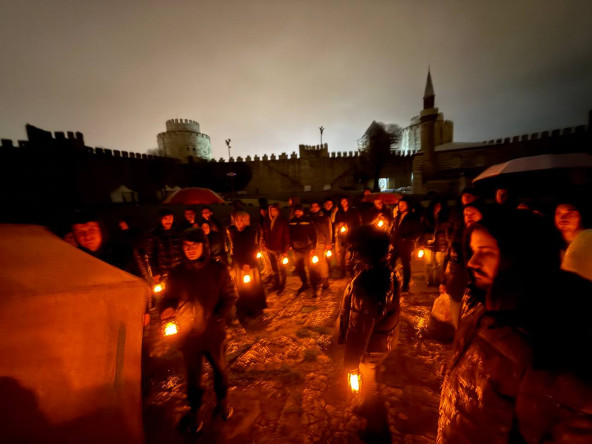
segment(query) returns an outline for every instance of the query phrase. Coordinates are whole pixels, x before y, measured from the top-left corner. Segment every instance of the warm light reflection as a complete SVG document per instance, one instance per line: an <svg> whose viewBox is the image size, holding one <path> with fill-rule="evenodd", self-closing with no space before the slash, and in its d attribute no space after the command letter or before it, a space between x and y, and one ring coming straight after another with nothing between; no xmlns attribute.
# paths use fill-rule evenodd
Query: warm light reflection
<svg viewBox="0 0 592 444"><path fill-rule="evenodd" d="M163 291L164 290L164 286L160 283L153 286L153 292L155 293L159 293Z"/></svg>
<svg viewBox="0 0 592 444"><path fill-rule="evenodd" d="M425 252L423 249L420 249L418 252L417 256L419 257L417 258L422 258L424 256Z"/></svg>
<svg viewBox="0 0 592 444"><path fill-rule="evenodd" d="M315 264L319 262L319 260L318 256L314 255L312 258L312 260L311 260L313 264Z"/></svg>
<svg viewBox="0 0 592 444"><path fill-rule="evenodd" d="M246 284L251 282L251 278L249 274L245 274L243 277L243 283L245 283Z"/></svg>
<svg viewBox="0 0 592 444"><path fill-rule="evenodd" d="M282 264L285 265L289 264L287 263L289 262L287 257L284 257L282 260Z"/></svg>
<svg viewBox="0 0 592 444"><path fill-rule="evenodd" d="M359 392L361 383L359 374L355 373L350 373L348 375L350 390L355 393Z"/></svg>
<svg viewBox="0 0 592 444"><path fill-rule="evenodd" d="M258 252L256 256L258 260L259 259L262 258L262 253L260 252Z"/></svg>
<svg viewBox="0 0 592 444"><path fill-rule="evenodd" d="M332 252L331 250L327 250L325 254L326 254L326 257L330 257L332 256Z"/></svg>
<svg viewBox="0 0 592 444"><path fill-rule="evenodd" d="M164 336L169 336L176 335L178 332L177 324L173 321L170 321L165 324L164 329Z"/></svg>

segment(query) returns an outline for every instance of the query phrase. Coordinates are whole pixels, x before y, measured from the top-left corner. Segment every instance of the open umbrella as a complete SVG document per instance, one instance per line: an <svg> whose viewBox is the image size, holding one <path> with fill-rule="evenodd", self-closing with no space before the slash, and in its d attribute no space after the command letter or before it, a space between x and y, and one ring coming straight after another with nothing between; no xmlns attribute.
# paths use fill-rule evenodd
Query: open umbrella
<svg viewBox="0 0 592 444"><path fill-rule="evenodd" d="M216 193L210 189L206 188L191 187L189 188L182 188L173 193L162 202L165 204L178 204L191 205L224 203L224 199Z"/></svg>
<svg viewBox="0 0 592 444"><path fill-rule="evenodd" d="M363 199L364 202L372 202L376 200L382 200L385 204L389 205L393 205L398 203L402 196L397 193L385 192L381 192L379 193L371 193L365 196Z"/></svg>
<svg viewBox="0 0 592 444"><path fill-rule="evenodd" d="M506 162L491 166L473 180L474 185L483 190L493 190L499 188L507 188L517 195L524 197L534 197L539 198L543 196L552 197L579 192L592 186L592 155L584 153L570 153L566 154L547 154L536 156L518 158Z"/></svg>
<svg viewBox="0 0 592 444"><path fill-rule="evenodd" d="M592 155L584 153L569 153L567 154L548 154L536 156L516 158L506 162L494 165L488 168L473 180L474 183L487 179L495 178L503 175L524 173L538 171L563 169L584 168L592 168Z"/></svg>

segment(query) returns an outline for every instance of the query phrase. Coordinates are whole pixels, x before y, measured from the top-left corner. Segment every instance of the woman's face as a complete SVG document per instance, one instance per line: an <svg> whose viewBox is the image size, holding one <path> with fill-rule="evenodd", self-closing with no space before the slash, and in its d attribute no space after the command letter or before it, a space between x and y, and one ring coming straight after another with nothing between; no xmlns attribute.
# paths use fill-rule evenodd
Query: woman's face
<svg viewBox="0 0 592 444"><path fill-rule="evenodd" d="M482 214L477 208L473 207L467 207L463 210L465 225L468 227L479 221L483 218Z"/></svg>
<svg viewBox="0 0 592 444"><path fill-rule="evenodd" d="M208 223L203 223L201 226L202 231L203 231L206 236L210 234L211 231L210 226Z"/></svg>
<svg viewBox="0 0 592 444"><path fill-rule="evenodd" d="M559 204L556 209L555 214L555 224L558 230L562 232L576 231L582 229L581 220L581 214L574 205L568 204Z"/></svg>

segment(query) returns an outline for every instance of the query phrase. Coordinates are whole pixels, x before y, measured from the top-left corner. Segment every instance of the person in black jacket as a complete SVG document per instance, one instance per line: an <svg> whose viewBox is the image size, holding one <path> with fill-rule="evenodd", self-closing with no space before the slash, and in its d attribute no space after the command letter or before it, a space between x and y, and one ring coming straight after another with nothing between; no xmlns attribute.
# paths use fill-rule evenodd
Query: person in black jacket
<svg viewBox="0 0 592 444"><path fill-rule="evenodd" d="M310 267L311 261L313 257L317 242L316 230L314 224L309 217L305 216L303 208L301 204L296 204L294 207L294 216L289 222L290 244L294 254L295 265L296 271L303 283L296 293L300 294L309 288L306 270L308 267L310 274L310 279L313 286L313 296L317 297L319 294L320 278L317 269Z"/></svg>
<svg viewBox="0 0 592 444"><path fill-rule="evenodd" d="M311 203L310 211L309 215L315 226L317 240L315 253L318 258L318 262L317 265L322 283L322 288L326 290L329 286L329 263L326 254L332 247L332 225L330 217L325 211L321 209L320 203L317 201Z"/></svg>
<svg viewBox="0 0 592 444"><path fill-rule="evenodd" d="M159 305L162 320L166 320L181 316L181 312L191 314L189 321L183 324L187 331L180 330L179 347L185 362L187 374L187 397L191 410L182 420L182 425L196 434L203 426L199 413L204 392L202 382L203 358L207 358L214 372L214 388L217 399L217 411L225 421L234 413L232 407L227 400L228 383L225 350L225 324L230 316L237 297L236 288L225 265L210 260L207 238L200 229L185 230L182 236L183 259L181 264L170 271L167 292Z"/></svg>
<svg viewBox="0 0 592 444"><path fill-rule="evenodd" d="M358 226L362 224L362 219L360 213L356 208L352 208L350 200L346 197L345 197L340 200L340 207L335 216L334 225L334 236L341 273L341 277L345 278L348 272L353 275L353 265L349 259L347 238L348 233Z"/></svg>
<svg viewBox="0 0 592 444"><path fill-rule="evenodd" d="M158 224L156 228L152 230L146 241L145 248L145 253L147 257L151 275L154 283L158 283L160 279L176 266L180 264L183 256L181 245L180 233L174 227L174 215L171 209L164 208L158 212Z"/></svg>
<svg viewBox="0 0 592 444"><path fill-rule="evenodd" d="M228 253L225 236L221 233L217 231L212 231L212 223L204 220L201 224L201 228L205 235L207 236L210 250L211 260L219 262L227 266L229 265L228 260Z"/></svg>
<svg viewBox="0 0 592 444"><path fill-rule="evenodd" d="M368 442L379 441L378 437L383 434L389 435L385 420L380 418L381 408L385 404L380 401L376 378L376 370L396 341L399 322L399 298L398 283L388 265L387 258L389 243L387 234L370 226L366 225L354 229L349 236L350 248L358 265L356 274L346 289L338 322L339 331L338 343L345 344L344 362L346 371L351 375L361 374L361 403L353 409L355 413L368 419L366 433L372 435Z"/></svg>
<svg viewBox="0 0 592 444"><path fill-rule="evenodd" d="M234 216L234 224L227 229L231 247L232 271L239 293L239 299L237 302L237 316L241 321L246 317L255 317L261 314L263 309L267 307L265 290L262 283L257 261L257 253L259 249L258 232L250 224L250 215L243 211L237 211Z"/></svg>
<svg viewBox="0 0 592 444"><path fill-rule="evenodd" d="M404 197L399 200L397 214L393 221L390 233L391 254L390 255L390 264L393 270L396 264L397 259L400 259L403 267L403 274L401 291L405 292L409 291L409 286L411 274L411 257L412 253L415 248L416 242L421 234L421 226L420 219L414 210L411 199Z"/></svg>
<svg viewBox="0 0 592 444"><path fill-rule="evenodd" d="M290 246L290 239L288 223L280 214L279 203L269 205L268 212L269 217L265 219L261 229L261 249L265 251L269 258L272 270L274 282L273 290L277 291L277 295L281 295L285 289L286 283L286 267L281 264L281 260L287 257Z"/></svg>

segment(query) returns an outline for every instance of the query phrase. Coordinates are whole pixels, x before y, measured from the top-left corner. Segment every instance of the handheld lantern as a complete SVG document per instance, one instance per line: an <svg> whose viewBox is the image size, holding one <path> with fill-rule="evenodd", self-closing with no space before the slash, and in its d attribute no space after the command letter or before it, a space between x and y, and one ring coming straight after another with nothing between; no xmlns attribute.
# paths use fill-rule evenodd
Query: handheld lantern
<svg viewBox="0 0 592 444"><path fill-rule="evenodd" d="M352 392L353 393L357 393L360 391L361 385L361 378L358 372L351 372L353 373L348 373L348 380L349 386Z"/></svg>

